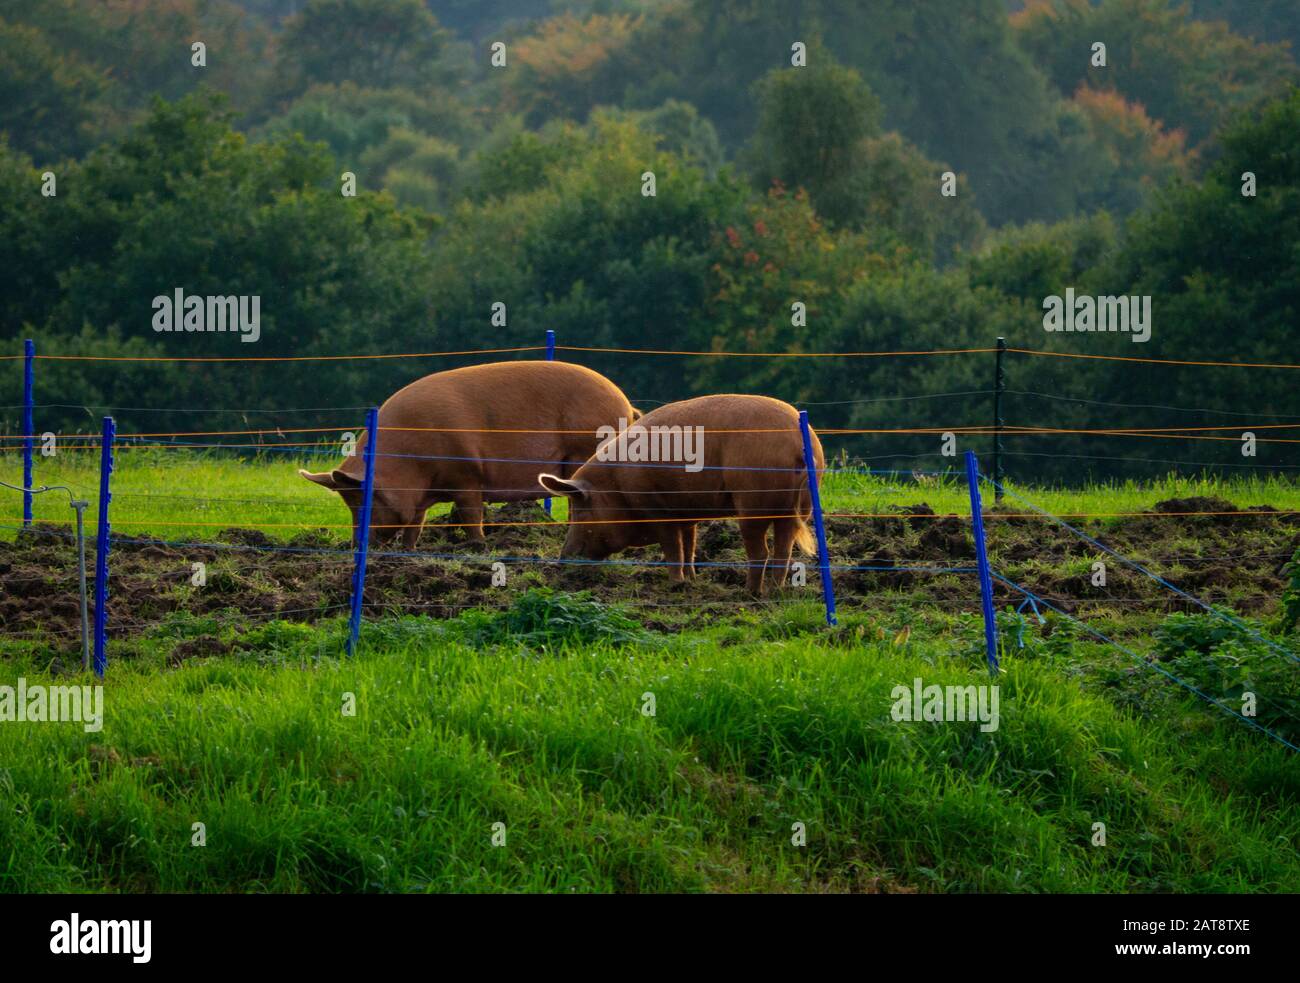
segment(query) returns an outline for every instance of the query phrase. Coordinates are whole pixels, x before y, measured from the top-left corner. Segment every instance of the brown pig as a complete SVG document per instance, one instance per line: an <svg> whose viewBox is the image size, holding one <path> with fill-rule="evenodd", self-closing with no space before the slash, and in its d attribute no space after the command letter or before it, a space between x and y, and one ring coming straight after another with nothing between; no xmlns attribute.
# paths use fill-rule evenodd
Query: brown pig
<svg viewBox="0 0 1300 983"><path fill-rule="evenodd" d="M763 593L765 568L770 562L778 584L785 581L795 544L809 555L816 551L807 523L812 511L797 410L785 402L759 395L708 395L662 406L604 443L570 479L543 472L537 480L551 494L568 496L570 525L561 556L601 560L628 547L661 544L672 581L693 577L697 522L710 519L737 517L748 561L747 587L755 596ZM819 475L825 466L820 440L812 433L814 462ZM774 530L771 554L768 545L768 529Z"/></svg>
<svg viewBox="0 0 1300 983"><path fill-rule="evenodd" d="M405 548L415 548L429 506L446 500L455 503L449 522L463 524L470 540L483 542L483 503L531 500L547 495L536 481L540 469L570 474L591 456L607 432L639 417L621 390L605 377L580 365L553 361L511 361L470 366L427 375L398 391L380 406L370 542L380 544L401 534ZM354 543L363 496L365 433L351 456L336 470L319 473L299 472L304 478L338 492L353 512Z"/></svg>

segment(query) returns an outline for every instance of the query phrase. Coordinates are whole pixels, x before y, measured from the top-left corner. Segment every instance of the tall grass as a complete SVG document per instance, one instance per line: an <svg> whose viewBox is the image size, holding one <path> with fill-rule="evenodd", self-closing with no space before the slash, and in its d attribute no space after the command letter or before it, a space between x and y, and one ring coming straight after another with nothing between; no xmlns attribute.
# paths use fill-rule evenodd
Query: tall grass
<svg viewBox="0 0 1300 983"><path fill-rule="evenodd" d="M1293 891L1300 888L1300 772L1289 754L1205 713L1138 720L1043 661L1011 662L1001 680L1001 726L985 734L973 723L905 723L891 718L891 689L900 683L979 684L988 678L942 641L901 645L805 636L744 641L687 635L642 644L498 642L415 619L372 625L355 660L321 659L311 631L273 663L231 654L179 672L160 672L143 659L114 667L102 733L86 734L78 724L0 725L0 786L10 807L0 811L0 890L185 891ZM195 822L205 824L206 846L193 846ZM805 825L807 846L791 843L796 823ZM342 714L346 694L355 694L356 716ZM1097 823L1105 824L1106 846L1093 845ZM492 844L496 823L504 824L504 845Z"/></svg>

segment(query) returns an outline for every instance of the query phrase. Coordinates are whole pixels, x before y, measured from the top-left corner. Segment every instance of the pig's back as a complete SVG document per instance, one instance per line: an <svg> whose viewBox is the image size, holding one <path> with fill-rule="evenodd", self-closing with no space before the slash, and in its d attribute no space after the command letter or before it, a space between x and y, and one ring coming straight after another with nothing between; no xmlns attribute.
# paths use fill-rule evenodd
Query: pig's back
<svg viewBox="0 0 1300 983"><path fill-rule="evenodd" d="M769 397L721 393L665 405L643 416L635 425L647 427L704 428L702 468L688 471L684 462L659 462L648 464L631 464L588 462L584 471L593 476L608 467L603 479L628 494L629 508L653 508L667 515L674 511L728 514L744 503L769 508L799 494L806 481L798 413L791 405ZM814 435L815 461L822 466L821 448Z"/></svg>
<svg viewBox="0 0 1300 983"><path fill-rule="evenodd" d="M640 422L665 426L682 425L699 425L711 429L793 428L797 431L799 422L798 413L790 404L771 397L747 394L713 394L667 404L646 414Z"/></svg>
<svg viewBox="0 0 1300 983"><path fill-rule="evenodd" d="M588 368L564 362L521 361L477 365L432 374L412 383L395 393L381 408L381 425L503 430L508 429L590 429L593 433L598 426L616 423L618 417L630 415L631 407L623 393L609 380Z"/></svg>
<svg viewBox="0 0 1300 983"><path fill-rule="evenodd" d="M479 488L490 501L538 497L544 493L535 480L540 471L559 468L561 462L582 463L596 450L599 427L616 427L633 414L629 402L618 387L596 372L567 362L521 361L470 366L429 375L396 392L379 410L381 465L391 470L416 468L424 477L410 475L401 480L447 489Z"/></svg>
<svg viewBox="0 0 1300 983"><path fill-rule="evenodd" d="M797 466L802 460L802 443L798 412L787 403L770 397L739 394L721 394L700 397L666 405L643 416L638 424L649 427L703 427L704 463L707 469L781 469Z"/></svg>

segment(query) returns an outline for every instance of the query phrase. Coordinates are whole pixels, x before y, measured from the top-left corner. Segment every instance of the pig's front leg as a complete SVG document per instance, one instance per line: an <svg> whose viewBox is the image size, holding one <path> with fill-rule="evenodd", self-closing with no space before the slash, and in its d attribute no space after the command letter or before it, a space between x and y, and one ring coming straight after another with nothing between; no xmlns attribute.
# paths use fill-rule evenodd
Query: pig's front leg
<svg viewBox="0 0 1300 983"><path fill-rule="evenodd" d="M407 551L414 551L418 543L424 523L424 514L420 513L419 515L411 518L402 530L402 539L404 547Z"/></svg>
<svg viewBox="0 0 1300 983"><path fill-rule="evenodd" d="M483 498L480 492L459 492L453 500L454 504L452 514L456 516L456 522L461 525L469 542L481 544L486 543L483 526Z"/></svg>

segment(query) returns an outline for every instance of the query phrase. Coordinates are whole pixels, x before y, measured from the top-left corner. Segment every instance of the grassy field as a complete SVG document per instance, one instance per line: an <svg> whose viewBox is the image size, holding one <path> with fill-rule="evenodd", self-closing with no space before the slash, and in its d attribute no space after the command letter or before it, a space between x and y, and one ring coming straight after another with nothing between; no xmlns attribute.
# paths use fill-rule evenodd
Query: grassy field
<svg viewBox="0 0 1300 983"><path fill-rule="evenodd" d="M1135 518L1161 501L1207 497L1294 510L1300 494L1290 482L1168 482L1081 490L1015 489L1045 509L1094 516L1079 521L1172 576L1205 576L1196 591L1250 619L1247 632L1180 605L1136 575L1095 598L1084 587L1093 553L1045 536L1043 522L990 524L995 567L1121 639L1138 657L1088 636L1065 617L1004 610L999 727L986 733L975 722L902 722L891 716L895 685L987 685L977 596L969 577L950 584L873 573L837 572L841 624L828 630L814 588L750 602L725 570L688 592L667 590L662 570L638 566L518 575L508 590L489 594L481 557L376 565L359 655L341 658L347 562L292 556L290 572L262 565L260 552L215 556L202 592L165 571L191 554L146 544L114 550L114 634L102 732L72 724L0 724L0 890L7 891L1298 891L1300 879L1300 757L1168 679L1164 670L1233 708L1245 689L1260 694L1259 722L1300 743L1298 668L1252 633L1293 654L1300 647L1280 623L1286 585L1276 572L1298 543L1297 527L1271 518ZM241 462L126 452L114 481L114 534L206 542L229 527L260 528L272 541L299 542L303 526L331 528L311 542L346 544L347 510L296 476L296 462ZM880 553L937 563L962 536L930 532L939 523L836 519L830 548L837 563L852 565ZM877 514L924 502L939 512L969 513L964 484L844 475L827 480L828 511ZM0 629L0 685L83 682L66 640ZM66 597L67 548L11 541L1 554L0 614L36 575L41 591ZM94 499L95 463L71 455L38 471L38 483L64 483ZM527 527L510 548L554 555L559 529ZM38 497L38 519L67 524L68 506L50 494ZM283 614L308 594L321 602L309 616ZM736 543L717 534L710 555L736 557Z"/></svg>

